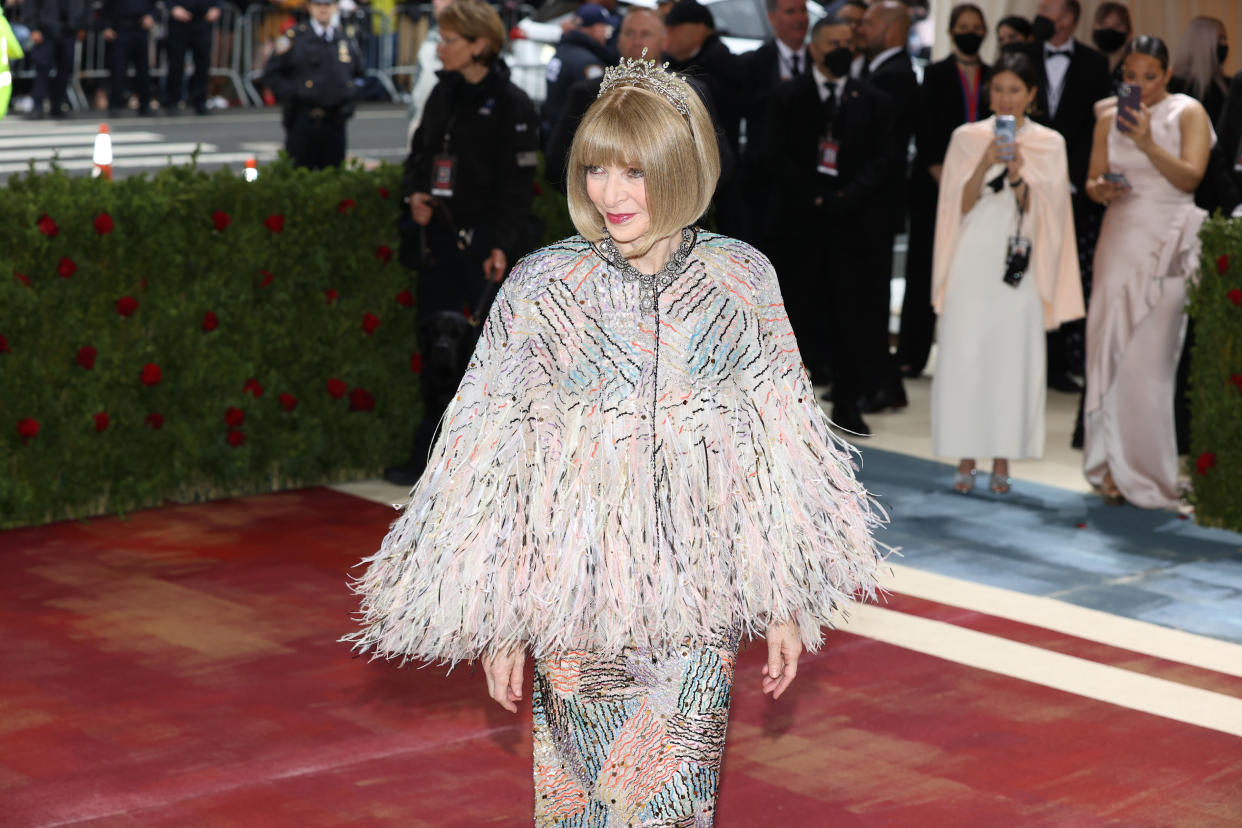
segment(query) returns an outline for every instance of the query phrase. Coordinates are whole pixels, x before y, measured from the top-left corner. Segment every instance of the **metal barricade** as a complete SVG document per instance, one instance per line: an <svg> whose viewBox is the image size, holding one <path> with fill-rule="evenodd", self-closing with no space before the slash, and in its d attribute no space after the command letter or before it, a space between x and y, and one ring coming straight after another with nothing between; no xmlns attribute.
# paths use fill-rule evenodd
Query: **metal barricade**
<svg viewBox="0 0 1242 828"><path fill-rule="evenodd" d="M266 4L247 7L242 23L241 36L241 72L244 89L255 106L264 106L267 102L256 84L261 78L267 62L275 50L276 42L290 26L307 19L308 15L305 11L276 7Z"/></svg>
<svg viewBox="0 0 1242 828"><path fill-rule="evenodd" d="M212 24L212 43L209 72L209 76L226 78L230 82L238 100L245 106L255 105L246 89L241 76L242 47L244 32L245 20L239 8L231 3L222 3L219 7L222 15Z"/></svg>

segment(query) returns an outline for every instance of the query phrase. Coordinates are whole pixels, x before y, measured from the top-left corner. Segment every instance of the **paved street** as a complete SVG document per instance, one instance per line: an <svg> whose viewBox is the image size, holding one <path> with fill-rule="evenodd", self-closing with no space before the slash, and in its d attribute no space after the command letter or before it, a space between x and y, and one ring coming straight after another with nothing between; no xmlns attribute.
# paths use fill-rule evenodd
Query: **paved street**
<svg viewBox="0 0 1242 828"><path fill-rule="evenodd" d="M199 166L211 169L226 166L240 169L247 158L256 157L260 163L274 159L284 143L278 107L259 109L233 109L202 117L193 115L144 118L125 116L109 122L113 143L115 177L154 171L168 165L188 163L197 148ZM28 121L11 116L0 122L0 180L25 170L33 158L37 170L49 170L53 157L71 174L90 174L93 143L104 113L85 113L63 121ZM348 155L371 160L399 161L406 155L408 121L405 106L377 104L359 110L348 127Z"/></svg>

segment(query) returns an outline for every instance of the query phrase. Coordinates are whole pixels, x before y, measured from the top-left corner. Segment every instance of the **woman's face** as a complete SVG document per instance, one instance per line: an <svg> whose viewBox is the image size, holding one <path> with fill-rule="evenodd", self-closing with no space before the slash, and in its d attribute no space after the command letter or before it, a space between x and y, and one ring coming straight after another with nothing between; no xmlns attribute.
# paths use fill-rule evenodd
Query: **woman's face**
<svg viewBox="0 0 1242 828"><path fill-rule="evenodd" d="M978 15L971 11L966 11L961 14L949 33L952 35L973 33L986 38L987 31L983 21Z"/></svg>
<svg viewBox="0 0 1242 828"><path fill-rule="evenodd" d="M1006 25L1002 24L997 27L997 37L999 45L1002 47L1012 43L1020 43L1025 42L1025 38L1016 30Z"/></svg>
<svg viewBox="0 0 1242 828"><path fill-rule="evenodd" d="M441 28L436 50L445 71L458 72L470 65L474 59L474 51L477 47L477 40L471 40L462 36L457 32L447 28Z"/></svg>
<svg viewBox="0 0 1242 828"><path fill-rule="evenodd" d="M1164 69L1155 57L1137 52L1133 52L1125 58L1123 65L1123 79L1125 83L1140 86L1142 103L1151 106L1163 97L1172 71Z"/></svg>
<svg viewBox="0 0 1242 828"><path fill-rule="evenodd" d="M606 229L616 244L629 244L637 241L645 235L650 226L650 217L647 208L644 174L631 166L590 166L586 171L586 187L588 196L604 220Z"/></svg>
<svg viewBox="0 0 1242 828"><path fill-rule="evenodd" d="M1038 89L1034 87L1028 87L1020 77L1011 71L1002 71L993 76L990 83L990 97L991 107L996 115L1011 115L1019 118L1023 117L1034 100Z"/></svg>

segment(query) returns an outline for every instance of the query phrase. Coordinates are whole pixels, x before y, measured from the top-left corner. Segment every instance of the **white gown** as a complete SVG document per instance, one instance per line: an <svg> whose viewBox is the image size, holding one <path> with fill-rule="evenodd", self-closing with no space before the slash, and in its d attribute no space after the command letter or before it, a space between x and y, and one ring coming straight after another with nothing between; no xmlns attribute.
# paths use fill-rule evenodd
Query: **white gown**
<svg viewBox="0 0 1242 828"><path fill-rule="evenodd" d="M1018 216L1016 201L1008 185L996 192L987 184L1005 169L999 163L985 174L980 199L962 221L947 280L942 311L937 325L938 351L932 387L932 429L934 454L952 458L1039 458L1043 452L1045 435L1044 414L1046 397L1044 312L1039 292L1030 271L1016 288L1004 282L1007 240L1014 232Z"/></svg>

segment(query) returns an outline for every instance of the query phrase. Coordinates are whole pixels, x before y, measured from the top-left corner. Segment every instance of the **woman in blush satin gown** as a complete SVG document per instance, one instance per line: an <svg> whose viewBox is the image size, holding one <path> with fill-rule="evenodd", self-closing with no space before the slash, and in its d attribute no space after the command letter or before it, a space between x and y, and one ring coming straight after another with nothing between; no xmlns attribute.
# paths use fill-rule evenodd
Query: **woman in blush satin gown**
<svg viewBox="0 0 1242 828"><path fill-rule="evenodd" d="M1128 501L1144 508L1168 508L1179 504L1173 398L1175 373L1185 327L1186 280L1196 272L1200 249L1198 234L1207 213L1194 205L1194 193L1204 174L1214 137L1206 111L1194 98L1166 92L1170 73L1167 46L1158 38L1142 36L1129 43L1123 63L1124 82L1141 88L1140 110L1118 110L1117 98L1101 102L1088 177L1087 196L1107 207L1095 256L1095 278L1088 315L1087 337L1084 474L1110 504Z"/></svg>

